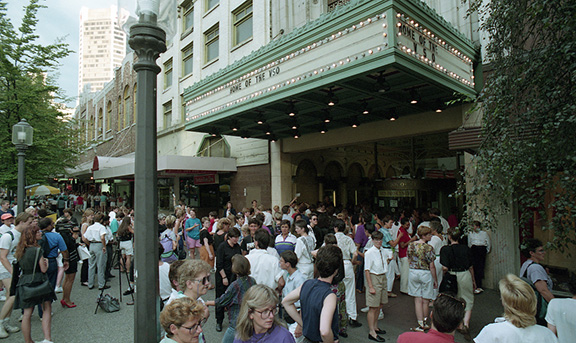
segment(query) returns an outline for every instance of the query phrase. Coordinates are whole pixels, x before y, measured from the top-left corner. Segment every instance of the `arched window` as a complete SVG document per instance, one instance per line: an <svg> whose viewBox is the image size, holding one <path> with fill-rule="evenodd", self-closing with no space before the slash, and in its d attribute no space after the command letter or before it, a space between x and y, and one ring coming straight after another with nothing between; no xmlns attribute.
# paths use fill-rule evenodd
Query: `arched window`
<svg viewBox="0 0 576 343"><path fill-rule="evenodd" d="M117 108L117 131L119 131L123 129L122 111L122 97L120 96L118 97Z"/></svg>
<svg viewBox="0 0 576 343"><path fill-rule="evenodd" d="M134 84L133 91L133 123L136 123L137 115L137 100L136 102L137 94L137 84Z"/></svg>
<svg viewBox="0 0 576 343"><path fill-rule="evenodd" d="M91 114L89 118L88 125L88 141L92 141L94 138L94 133L95 129L94 125L95 121L94 114Z"/></svg>
<svg viewBox="0 0 576 343"><path fill-rule="evenodd" d="M111 130L112 126L112 105L111 101L108 101L106 108L107 112L106 113L106 126L105 131Z"/></svg>
<svg viewBox="0 0 576 343"><path fill-rule="evenodd" d="M102 138L103 130L103 123L104 125L103 116L103 110L101 107L98 111L97 126L97 137L101 139Z"/></svg>
<svg viewBox="0 0 576 343"><path fill-rule="evenodd" d="M130 98L131 94L129 88L129 86L126 86L124 90L124 94L123 113L123 127L126 127L130 120L130 110L131 102Z"/></svg>

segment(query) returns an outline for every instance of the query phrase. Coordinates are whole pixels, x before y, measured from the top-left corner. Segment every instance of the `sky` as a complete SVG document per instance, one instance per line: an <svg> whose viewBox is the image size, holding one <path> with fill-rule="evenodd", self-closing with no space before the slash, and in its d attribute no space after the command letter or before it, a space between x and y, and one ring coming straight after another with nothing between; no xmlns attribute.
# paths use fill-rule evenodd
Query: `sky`
<svg viewBox="0 0 576 343"><path fill-rule="evenodd" d="M128 0L40 0L40 4L48 6L38 11L38 17L37 34L40 36L37 42L43 45L53 44L57 38L63 38L65 43L69 43L69 48L74 51L67 57L61 61L61 66L59 70L58 85L63 89L66 96L72 99L67 103L69 107L74 107L76 102L78 82L78 54L77 54L79 42L79 15L81 7L96 8L105 8L110 6L130 2ZM12 21L13 26L17 30L20 25L24 6L28 4L28 0L7 0L8 6L8 16Z"/></svg>

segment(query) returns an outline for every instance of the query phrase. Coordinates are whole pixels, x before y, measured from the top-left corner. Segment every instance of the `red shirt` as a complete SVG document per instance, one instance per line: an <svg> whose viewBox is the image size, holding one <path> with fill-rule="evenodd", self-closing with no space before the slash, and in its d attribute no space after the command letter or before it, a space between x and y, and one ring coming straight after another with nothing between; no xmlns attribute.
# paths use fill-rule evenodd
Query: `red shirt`
<svg viewBox="0 0 576 343"><path fill-rule="evenodd" d="M401 231L403 234L399 242L400 243L403 242L405 243L410 242L411 239L410 236L407 231L404 227L400 227L399 230L399 235ZM399 243L399 258L400 257L401 258L407 257L407 252L408 246L407 246L404 248L403 249Z"/></svg>
<svg viewBox="0 0 576 343"><path fill-rule="evenodd" d="M408 332L401 334L398 338L397 343L454 343L455 341L454 336L449 334L439 332L433 329L431 329L428 333L420 332Z"/></svg>

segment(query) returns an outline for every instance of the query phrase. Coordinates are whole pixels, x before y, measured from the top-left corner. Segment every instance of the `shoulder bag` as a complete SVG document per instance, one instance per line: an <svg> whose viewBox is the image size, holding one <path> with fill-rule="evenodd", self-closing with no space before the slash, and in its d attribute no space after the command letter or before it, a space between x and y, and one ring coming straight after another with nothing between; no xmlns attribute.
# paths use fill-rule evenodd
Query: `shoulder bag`
<svg viewBox="0 0 576 343"><path fill-rule="evenodd" d="M33 281L31 283L20 286L21 288L20 296L23 302L30 303L38 303L45 299L50 297L54 293L54 289L47 278L46 274L42 273L42 278L35 282L34 278L36 270L39 260L39 253L40 249L38 248L36 252L34 267L32 277Z"/></svg>
<svg viewBox="0 0 576 343"><path fill-rule="evenodd" d="M443 276L441 284L439 286L439 292L442 293L450 294L455 296L458 292L458 286L457 279L456 275L452 274L448 271L443 275ZM454 254L453 249L451 246L450 249L452 253L453 258L454 258Z"/></svg>

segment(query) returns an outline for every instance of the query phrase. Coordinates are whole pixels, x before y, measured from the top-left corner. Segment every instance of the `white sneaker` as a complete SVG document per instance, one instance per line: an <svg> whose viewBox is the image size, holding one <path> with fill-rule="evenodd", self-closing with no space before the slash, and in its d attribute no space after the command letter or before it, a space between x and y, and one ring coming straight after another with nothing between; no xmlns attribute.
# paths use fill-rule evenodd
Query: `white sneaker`
<svg viewBox="0 0 576 343"><path fill-rule="evenodd" d="M62 287L60 286L61 287L56 287L55 289L55 293L62 293L63 291Z"/></svg>
<svg viewBox="0 0 576 343"><path fill-rule="evenodd" d="M6 331L2 325L0 325L0 338L5 338L9 337L9 333Z"/></svg>
<svg viewBox="0 0 576 343"><path fill-rule="evenodd" d="M378 318L378 320L380 320L384 319L384 315L382 310L380 310Z"/></svg>
<svg viewBox="0 0 576 343"><path fill-rule="evenodd" d="M49 341L45 339L41 341L37 341L34 343L54 343L51 341Z"/></svg>
<svg viewBox="0 0 576 343"><path fill-rule="evenodd" d="M366 313L369 311L369 307L365 307L361 309L361 312Z"/></svg>
<svg viewBox="0 0 576 343"><path fill-rule="evenodd" d="M9 333L15 333L20 331L21 330L20 327L10 325L8 321L9 320L5 320L2 325L6 332L7 331Z"/></svg>

